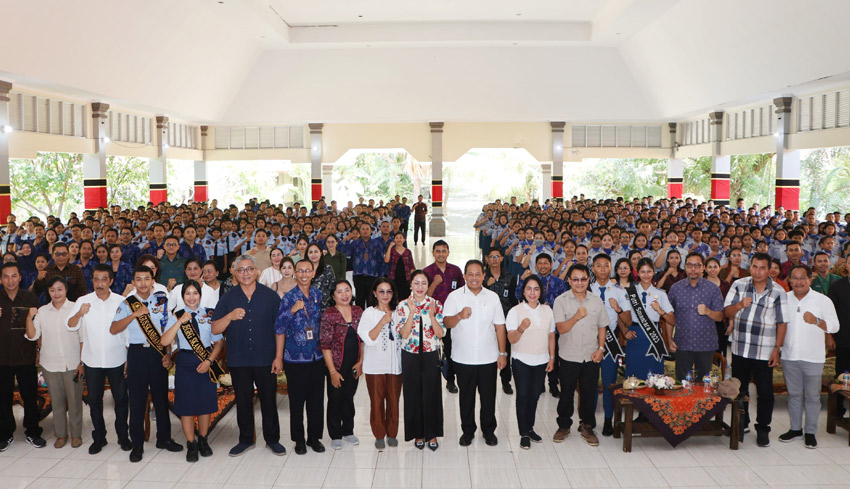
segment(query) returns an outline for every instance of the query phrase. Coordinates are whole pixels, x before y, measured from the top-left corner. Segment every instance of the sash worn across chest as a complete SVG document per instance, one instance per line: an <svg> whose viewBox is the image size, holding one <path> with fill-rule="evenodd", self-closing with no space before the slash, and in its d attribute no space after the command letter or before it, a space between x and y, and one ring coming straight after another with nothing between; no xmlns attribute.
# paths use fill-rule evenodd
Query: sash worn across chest
<svg viewBox="0 0 850 489"><path fill-rule="evenodd" d="M638 295L637 290L635 285L631 285L626 289L631 306L637 317L640 326L646 335L650 342L648 353L654 357L658 361L663 361L664 357L670 357L657 323L650 320ZM607 342L607 334L606 336L606 344Z"/></svg>
<svg viewBox="0 0 850 489"><path fill-rule="evenodd" d="M147 313L137 318L137 321L150 346L154 348L163 357L167 352L166 348L161 343L161 336L154 325L149 313ZM136 297L131 295L126 299L132 312L135 312L141 308L144 304Z"/></svg>
<svg viewBox="0 0 850 489"><path fill-rule="evenodd" d="M210 358L210 352L204 347L195 319L189 322L180 324L181 332L191 347L193 352L202 363ZM210 368L208 372L211 382L217 383L220 377L225 373L219 361L211 362ZM183 310L175 312L176 317L182 316Z"/></svg>

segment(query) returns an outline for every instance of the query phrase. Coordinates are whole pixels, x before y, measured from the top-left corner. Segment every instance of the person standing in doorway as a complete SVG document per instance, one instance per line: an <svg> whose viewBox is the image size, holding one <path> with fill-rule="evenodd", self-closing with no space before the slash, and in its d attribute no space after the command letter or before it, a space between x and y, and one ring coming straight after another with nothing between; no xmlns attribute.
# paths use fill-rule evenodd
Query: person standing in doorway
<svg viewBox="0 0 850 489"><path fill-rule="evenodd" d="M418 244L419 234L421 230L423 246L426 242L426 218L428 210L428 206L424 203L424 199L422 195L418 195L418 201L413 205L414 223L414 245Z"/></svg>

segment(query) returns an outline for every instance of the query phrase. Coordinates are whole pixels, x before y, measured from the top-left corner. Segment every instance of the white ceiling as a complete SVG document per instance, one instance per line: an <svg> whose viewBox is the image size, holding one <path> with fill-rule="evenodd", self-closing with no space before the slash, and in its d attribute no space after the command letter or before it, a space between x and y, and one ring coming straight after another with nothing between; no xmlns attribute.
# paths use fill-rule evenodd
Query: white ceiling
<svg viewBox="0 0 850 489"><path fill-rule="evenodd" d="M143 3L90 0L85 2L0 0L4 21L0 36L0 78L18 86L202 123L239 124L325 122L496 121L671 121L722 108L813 90L850 79L850 58L843 50L850 42L850 2L843 0L804 2L797 0L515 0L147 0Z"/></svg>

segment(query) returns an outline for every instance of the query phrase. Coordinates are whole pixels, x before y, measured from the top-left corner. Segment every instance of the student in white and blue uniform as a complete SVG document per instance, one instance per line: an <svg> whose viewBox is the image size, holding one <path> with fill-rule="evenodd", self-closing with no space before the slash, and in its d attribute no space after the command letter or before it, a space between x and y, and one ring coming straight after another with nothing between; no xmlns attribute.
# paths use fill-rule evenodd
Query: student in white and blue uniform
<svg viewBox="0 0 850 489"><path fill-rule="evenodd" d="M169 316L167 330L162 336L162 345L171 345L176 337L179 350L176 360L176 368L173 411L180 419L187 442L187 462L196 462L199 455L209 458L213 453L207 439L212 414L218 411L217 392L217 385L209 375L209 370L215 361L221 357L223 348L222 334L212 334L212 324L213 308L201 307L202 287L196 280L189 280L181 286L181 294L185 307ZM197 356L182 330L184 325L193 327L205 349L210 352L209 358L203 361ZM198 436L195 440L195 416L198 420Z"/></svg>
<svg viewBox="0 0 850 489"><path fill-rule="evenodd" d="M183 447L171 439L171 429L167 395L168 389L168 369L171 365L171 356L170 352L163 356L151 345L136 319L148 313L157 332L161 335L168 324L167 297L166 292L153 290L154 274L150 267L141 266L134 269L133 282L136 290L133 296L143 304L142 308L133 313L127 300L121 302L110 326L110 332L115 335L127 330L129 338L129 347L127 352L126 381L129 397L129 431L132 447L129 459L132 463L142 461L145 440L144 425L145 414L149 392L156 412L156 447L175 452L182 451Z"/></svg>

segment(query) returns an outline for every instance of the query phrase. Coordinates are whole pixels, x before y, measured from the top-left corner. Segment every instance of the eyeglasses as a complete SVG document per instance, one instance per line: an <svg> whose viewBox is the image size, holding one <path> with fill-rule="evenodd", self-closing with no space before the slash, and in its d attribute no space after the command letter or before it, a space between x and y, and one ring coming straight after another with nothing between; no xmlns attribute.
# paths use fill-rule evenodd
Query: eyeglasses
<svg viewBox="0 0 850 489"><path fill-rule="evenodd" d="M581 277L579 278L572 278L568 279L572 282L579 283L581 283L589 281L589 278L587 277Z"/></svg>
<svg viewBox="0 0 850 489"><path fill-rule="evenodd" d="M702 263L686 263L686 265L684 266L691 268L697 268L702 266Z"/></svg>
<svg viewBox="0 0 850 489"><path fill-rule="evenodd" d="M295 273L302 274L308 274L313 272L313 270L311 269L300 269L295 271Z"/></svg>
<svg viewBox="0 0 850 489"><path fill-rule="evenodd" d="M170 247L179 246L176 243L167 243L164 245Z"/></svg>
<svg viewBox="0 0 850 489"><path fill-rule="evenodd" d="M255 268L253 267L243 267L245 268L240 268L236 269L236 272L240 274L242 274L251 273L255 271Z"/></svg>
<svg viewBox="0 0 850 489"><path fill-rule="evenodd" d="M68 256L68 252L55 252L54 255L58 257Z"/></svg>

